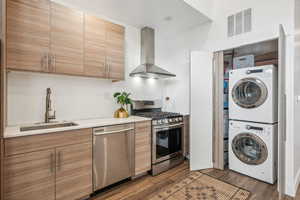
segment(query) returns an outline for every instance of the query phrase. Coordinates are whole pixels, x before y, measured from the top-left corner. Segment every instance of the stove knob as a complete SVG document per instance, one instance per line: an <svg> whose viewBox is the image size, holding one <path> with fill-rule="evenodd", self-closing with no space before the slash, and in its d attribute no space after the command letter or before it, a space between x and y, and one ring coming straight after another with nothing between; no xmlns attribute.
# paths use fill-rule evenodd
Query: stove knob
<svg viewBox="0 0 300 200"><path fill-rule="evenodd" d="M164 122L167 123L168 123L168 119L165 119Z"/></svg>
<svg viewBox="0 0 300 200"><path fill-rule="evenodd" d="M163 120L159 120L159 124L163 124L164 123Z"/></svg>
<svg viewBox="0 0 300 200"><path fill-rule="evenodd" d="M171 119L169 119L169 122L173 122L173 120Z"/></svg>
<svg viewBox="0 0 300 200"><path fill-rule="evenodd" d="M179 118L175 118L175 121L178 122L179 120Z"/></svg>

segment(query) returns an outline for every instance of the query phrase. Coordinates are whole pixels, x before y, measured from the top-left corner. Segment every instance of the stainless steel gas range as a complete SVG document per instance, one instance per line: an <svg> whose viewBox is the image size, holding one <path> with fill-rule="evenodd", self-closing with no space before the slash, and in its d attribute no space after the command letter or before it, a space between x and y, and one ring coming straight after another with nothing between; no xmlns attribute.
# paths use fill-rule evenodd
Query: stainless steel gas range
<svg viewBox="0 0 300 200"><path fill-rule="evenodd" d="M183 117L181 114L168 112L162 112L162 105L161 101L133 101L132 110L132 114L135 115L145 117L152 118L152 175L156 175L173 167L183 162L184 158L183 153L183 134L184 130Z"/></svg>

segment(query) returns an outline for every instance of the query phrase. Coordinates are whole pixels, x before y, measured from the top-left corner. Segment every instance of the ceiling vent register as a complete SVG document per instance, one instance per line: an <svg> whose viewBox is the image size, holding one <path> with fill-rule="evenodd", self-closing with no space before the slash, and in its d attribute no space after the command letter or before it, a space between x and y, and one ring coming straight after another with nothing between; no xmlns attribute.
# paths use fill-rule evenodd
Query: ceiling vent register
<svg viewBox="0 0 300 200"><path fill-rule="evenodd" d="M252 28L252 9L250 8L245 10L244 10L228 17L227 19L228 27L228 37L232 37L236 35L239 35L243 33L251 32Z"/></svg>

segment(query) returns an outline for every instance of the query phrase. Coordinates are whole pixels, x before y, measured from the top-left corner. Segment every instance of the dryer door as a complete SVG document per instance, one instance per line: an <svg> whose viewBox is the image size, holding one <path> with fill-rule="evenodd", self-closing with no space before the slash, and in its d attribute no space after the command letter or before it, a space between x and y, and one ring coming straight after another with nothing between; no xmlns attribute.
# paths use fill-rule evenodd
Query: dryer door
<svg viewBox="0 0 300 200"><path fill-rule="evenodd" d="M268 150L266 145L262 139L261 139L257 136L253 134L245 133L244 133L237 135L232 141L232 149L236 157L241 161L247 164L252 165L257 165L261 164L266 161L266 160L268 156Z"/></svg>
<svg viewBox="0 0 300 200"><path fill-rule="evenodd" d="M268 91L266 86L261 80L254 78L244 78L237 82L234 86L232 90L232 97L234 102L240 107L249 109L250 108L256 108L263 104L266 100L267 99Z"/></svg>

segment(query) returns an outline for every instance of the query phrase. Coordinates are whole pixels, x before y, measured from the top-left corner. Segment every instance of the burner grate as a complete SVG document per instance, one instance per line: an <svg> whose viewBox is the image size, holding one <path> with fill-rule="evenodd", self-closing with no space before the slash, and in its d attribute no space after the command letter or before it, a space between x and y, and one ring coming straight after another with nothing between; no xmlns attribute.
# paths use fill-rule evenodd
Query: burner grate
<svg viewBox="0 0 300 200"><path fill-rule="evenodd" d="M160 119L175 117L179 117L182 115L178 113L168 112L142 112L140 113L136 113L135 115L148 118L151 118L155 120Z"/></svg>

